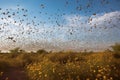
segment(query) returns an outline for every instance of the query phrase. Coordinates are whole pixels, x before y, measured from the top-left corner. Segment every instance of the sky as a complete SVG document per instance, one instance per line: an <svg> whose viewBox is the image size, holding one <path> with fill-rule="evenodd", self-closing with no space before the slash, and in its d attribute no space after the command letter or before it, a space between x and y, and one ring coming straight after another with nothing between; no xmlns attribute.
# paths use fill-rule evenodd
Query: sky
<svg viewBox="0 0 120 80"><path fill-rule="evenodd" d="M112 45L116 43L120 43L120 5L120 0L0 0L0 50L6 51L12 49L16 47L30 51L35 51L39 49L43 49L53 51L70 50L79 51L87 49L87 50L91 50L95 51L108 49Z"/></svg>

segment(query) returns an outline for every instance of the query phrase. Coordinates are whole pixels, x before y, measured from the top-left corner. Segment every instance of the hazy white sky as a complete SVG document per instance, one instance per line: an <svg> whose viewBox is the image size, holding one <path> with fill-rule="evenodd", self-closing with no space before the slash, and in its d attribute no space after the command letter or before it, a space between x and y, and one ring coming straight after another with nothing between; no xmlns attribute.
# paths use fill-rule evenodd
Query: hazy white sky
<svg viewBox="0 0 120 80"><path fill-rule="evenodd" d="M12 48L19 47L23 49L30 50L46 49L47 50L74 50L78 51L86 49L93 50L103 50L107 48L111 45L117 42L120 42L120 7L119 9L120 1L118 0L104 0L106 1L100 0L87 0L83 1L79 0L72 0L68 1L63 0L59 1L58 0L54 0L54 2L51 0L39 1L41 0L30 0L32 1L25 0L27 1L21 0L14 0L10 2L8 1L10 0L0 0L0 49L3 50L8 50Z"/></svg>

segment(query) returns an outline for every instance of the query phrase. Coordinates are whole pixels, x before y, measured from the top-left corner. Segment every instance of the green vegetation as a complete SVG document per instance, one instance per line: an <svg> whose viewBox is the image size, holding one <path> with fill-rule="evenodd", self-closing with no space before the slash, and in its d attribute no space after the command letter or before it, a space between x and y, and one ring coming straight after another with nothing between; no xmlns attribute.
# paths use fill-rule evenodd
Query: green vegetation
<svg viewBox="0 0 120 80"><path fill-rule="evenodd" d="M120 58L120 44L118 43L114 44L116 45L111 46L113 50L114 54L114 57L119 58Z"/></svg>
<svg viewBox="0 0 120 80"><path fill-rule="evenodd" d="M120 58L116 57L115 54L120 54L120 46L119 44L115 44L113 47L112 45L113 51L107 50L104 52L91 52L93 51L87 52L70 52L72 51L64 52L48 52L44 50L39 50L36 52L27 52L18 48L13 49L15 50L10 50L10 53L4 53L4 55L1 51L0 56L0 80L13 80L17 80L17 78L15 79L15 76L10 75L13 74L20 78L20 80L120 80ZM24 75L23 76L23 77L20 76Z"/></svg>

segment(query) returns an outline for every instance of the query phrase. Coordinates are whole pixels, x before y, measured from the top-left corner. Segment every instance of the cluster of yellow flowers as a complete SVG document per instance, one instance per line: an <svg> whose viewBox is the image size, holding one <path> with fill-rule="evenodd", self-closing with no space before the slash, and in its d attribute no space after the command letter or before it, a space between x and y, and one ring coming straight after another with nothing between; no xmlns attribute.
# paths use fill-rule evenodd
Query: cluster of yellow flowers
<svg viewBox="0 0 120 80"><path fill-rule="evenodd" d="M113 77L111 76L110 75L112 71L111 70L110 65L105 65L107 66L96 66L96 68L91 69L91 72L93 72L96 78L94 79L97 80L102 80L100 79L105 80L113 80Z"/></svg>
<svg viewBox="0 0 120 80"><path fill-rule="evenodd" d="M44 79L48 79L46 78L51 76L49 75L53 75L51 74L55 73L56 70L54 66L55 66L52 62L48 61L43 61L45 62L38 63L34 63L27 66L28 74L31 78L31 79L36 80L37 80L41 79L39 80ZM31 75L32 75L32 76L31 77Z"/></svg>
<svg viewBox="0 0 120 80"><path fill-rule="evenodd" d="M99 56L101 58L92 58L86 57L88 58L84 61L79 61L79 57L75 57L73 62L70 60L69 60L64 64L60 64L57 60L56 62L52 62L52 61L48 59L44 59L43 61L34 63L27 66L28 75L29 75L32 80L114 80L113 74L112 72L116 70L116 68L114 64L112 64L112 65L106 62L106 65L103 61L103 57L102 59L103 56Z"/></svg>

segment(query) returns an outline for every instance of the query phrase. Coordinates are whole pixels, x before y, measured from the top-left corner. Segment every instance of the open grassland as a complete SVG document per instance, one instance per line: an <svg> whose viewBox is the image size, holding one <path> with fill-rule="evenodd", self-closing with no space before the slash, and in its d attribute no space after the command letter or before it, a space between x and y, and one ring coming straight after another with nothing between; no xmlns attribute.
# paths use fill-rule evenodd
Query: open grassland
<svg viewBox="0 0 120 80"><path fill-rule="evenodd" d="M0 54L0 80L120 80L120 59L119 57L115 57L114 53L110 51L100 52L46 52L43 50L39 50L39 51L35 53L33 52L29 53L25 52L9 53Z"/></svg>

